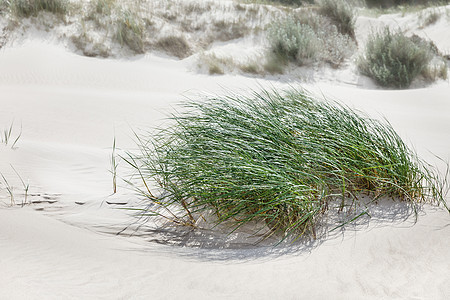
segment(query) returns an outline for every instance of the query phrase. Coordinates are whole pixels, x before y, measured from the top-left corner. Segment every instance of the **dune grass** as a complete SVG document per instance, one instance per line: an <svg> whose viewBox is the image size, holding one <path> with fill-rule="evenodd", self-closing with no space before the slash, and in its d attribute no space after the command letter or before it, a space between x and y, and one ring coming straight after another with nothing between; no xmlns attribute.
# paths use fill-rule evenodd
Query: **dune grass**
<svg viewBox="0 0 450 300"><path fill-rule="evenodd" d="M443 186L433 168L423 162L408 148L389 123L377 121L338 103L318 100L300 89L282 93L264 91L245 98L237 95L209 98L203 101L189 101L182 112L173 116L174 125L147 136L138 136L140 154L129 153L125 160L136 169L138 176L145 186L141 191L151 203L144 214L160 216L174 223L196 227L201 222L220 224L226 222L233 230L254 221L264 225L267 235L278 233L281 237L306 235L313 236L323 214L336 205L342 210L349 205L357 205L362 194L368 194L374 199L380 196L389 196L413 203L429 201L443 202ZM156 192L150 189L151 185L158 186Z"/></svg>

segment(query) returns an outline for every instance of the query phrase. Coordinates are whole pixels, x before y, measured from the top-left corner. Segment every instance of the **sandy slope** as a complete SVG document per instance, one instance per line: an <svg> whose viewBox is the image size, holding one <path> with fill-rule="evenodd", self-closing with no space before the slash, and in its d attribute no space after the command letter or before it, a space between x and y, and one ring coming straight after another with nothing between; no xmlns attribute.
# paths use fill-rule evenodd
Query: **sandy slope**
<svg viewBox="0 0 450 300"><path fill-rule="evenodd" d="M210 299L230 298L239 299L322 299L326 298L359 299L401 298L406 299L450 299L450 217L444 210L426 207L415 225L412 219L401 223L400 216L394 216L392 222L374 221L356 230L337 235L320 244L290 249L273 248L204 250L163 246L147 242L147 238L130 238L98 233L121 229L132 220L127 213L113 209L117 205L108 205L105 201L135 204L136 198L132 192L120 186L118 195L111 196L111 177L108 171L113 135L117 138L119 148L130 149L134 147L131 130L159 125L170 107L183 100L183 94L191 95L200 92L221 92L224 88L244 92L251 88L278 85L275 81L259 80L238 76L205 76L189 71L191 60L175 61L150 55L130 61L89 59L68 52L60 46L34 40L18 46L3 49L0 53L0 129L5 128L14 120L14 136L22 123L22 135L15 150L0 144L0 170L14 188L16 204L25 199L20 181L10 165L31 185L28 200L38 202L24 207L6 208L9 201L5 186L1 185L0 198L3 207L0 212L0 299L88 299L92 298L121 299L183 298ZM413 144L421 155L435 162L429 151L450 160L450 104L448 83L442 82L427 89L403 91L360 90L350 86L313 85L310 89L339 99L376 117L386 116L403 137ZM118 172L126 172L122 163Z"/></svg>

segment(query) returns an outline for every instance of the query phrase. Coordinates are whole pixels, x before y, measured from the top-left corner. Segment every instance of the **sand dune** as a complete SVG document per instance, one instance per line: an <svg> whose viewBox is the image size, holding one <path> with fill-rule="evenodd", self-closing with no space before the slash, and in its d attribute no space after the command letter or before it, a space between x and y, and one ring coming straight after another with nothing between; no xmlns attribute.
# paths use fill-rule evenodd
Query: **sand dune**
<svg viewBox="0 0 450 300"><path fill-rule="evenodd" d="M297 82L278 82L274 79L256 79L237 75L207 76L192 71L192 59L178 61L150 54L130 60L94 59L76 55L60 45L36 39L2 49L0 53L0 130L14 123L13 138L23 131L14 149L0 144L0 170L14 190L16 205L25 200L25 193L17 173L31 185L26 198L30 205L9 207L10 197L3 182L0 189L0 299L315 299L450 299L450 216L444 209L425 205L416 224L413 215L404 220L405 213L353 227L314 244L288 247L226 247L226 242L213 249L166 246L151 242L152 235L118 236L113 234L130 224L133 219L128 211L114 209L124 204L129 206L138 205L137 196L120 181L117 195L112 195L110 160L112 141L116 137L119 151L133 149L135 145L132 131L161 125L169 112L187 97L201 93L223 93L225 89L244 93L252 89L297 86ZM425 89L388 91L357 88L353 85L321 83L303 85L306 89L338 99L377 118L386 117L403 138L414 147L420 155L444 170L445 166L434 155L450 160L450 85L442 81ZM126 176L127 169L123 161L119 166L119 176Z"/></svg>

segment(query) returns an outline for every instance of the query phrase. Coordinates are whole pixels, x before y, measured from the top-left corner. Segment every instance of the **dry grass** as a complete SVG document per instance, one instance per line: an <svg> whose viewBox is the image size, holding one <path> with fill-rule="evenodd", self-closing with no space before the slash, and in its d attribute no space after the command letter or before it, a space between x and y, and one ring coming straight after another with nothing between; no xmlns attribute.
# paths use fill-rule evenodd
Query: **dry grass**
<svg viewBox="0 0 450 300"><path fill-rule="evenodd" d="M239 64L239 69L243 72L249 74L259 75L264 74L264 69L260 64L255 61L250 61L252 62L242 63L244 64Z"/></svg>
<svg viewBox="0 0 450 300"><path fill-rule="evenodd" d="M204 66L206 66L207 70L207 72L211 75L221 75L225 73L225 71L229 71L235 68L236 66L235 62L230 58L219 57L213 53L206 54L204 53L199 56L198 61L200 69Z"/></svg>
<svg viewBox="0 0 450 300"><path fill-rule="evenodd" d="M231 22L224 20L218 20L213 23L213 27L211 36L211 41L228 41L244 37L250 30L247 26L244 21L239 21Z"/></svg>
<svg viewBox="0 0 450 300"><path fill-rule="evenodd" d="M441 18L441 14L438 12L440 11L432 10L428 12L424 18L421 25L421 28L426 28L424 27L430 26L434 24Z"/></svg>
<svg viewBox="0 0 450 300"><path fill-rule="evenodd" d="M122 45L126 45L130 49L136 53L140 54L145 52L144 48L145 36L145 26L143 20L135 13L130 10L122 10L119 15L116 25L116 30L115 39Z"/></svg>
<svg viewBox="0 0 450 300"><path fill-rule="evenodd" d="M274 54L273 54L266 56L266 60L263 66L264 70L268 73L273 75L276 74L283 74L285 68L287 64L284 58Z"/></svg>
<svg viewBox="0 0 450 300"><path fill-rule="evenodd" d="M325 62L336 68L340 66L344 61L354 53L356 45L349 35L340 33L335 25L331 24L325 17L309 12L291 17L274 23L269 28L267 34L270 49L268 61L277 62L293 62L299 65L309 64L317 62Z"/></svg>
<svg viewBox="0 0 450 300"><path fill-rule="evenodd" d="M181 59L188 57L192 54L192 50L187 40L182 36L171 35L160 38L155 44L156 48L164 51L170 55L174 56Z"/></svg>
<svg viewBox="0 0 450 300"><path fill-rule="evenodd" d="M39 12L43 11L47 11L61 16L66 14L68 12L68 8L69 2L66 0L9 0L8 2L11 12L15 15L19 17L25 17L36 16Z"/></svg>
<svg viewBox="0 0 450 300"><path fill-rule="evenodd" d="M330 19L334 24L339 29L340 33L350 36L351 38L355 40L355 27L356 15L355 11L351 5L348 1L342 0L322 0L318 3L320 3L319 12Z"/></svg>

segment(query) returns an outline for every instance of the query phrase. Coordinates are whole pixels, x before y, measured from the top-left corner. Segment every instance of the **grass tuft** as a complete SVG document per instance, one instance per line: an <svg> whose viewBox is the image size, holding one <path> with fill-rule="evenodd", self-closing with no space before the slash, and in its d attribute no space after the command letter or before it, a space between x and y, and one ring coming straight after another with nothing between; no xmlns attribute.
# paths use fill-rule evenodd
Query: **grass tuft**
<svg viewBox="0 0 450 300"><path fill-rule="evenodd" d="M264 224L265 234L281 233L280 237L305 235L313 236L322 216L333 207L338 207L339 211L359 203L361 194L370 194L373 200L380 196L389 196L413 203L428 201L440 201L444 204L443 185L433 168L423 162L408 148L389 123L377 121L338 103L318 100L304 91L295 90L282 93L264 91L248 97L234 95L187 102L184 112L173 115L174 126L161 129L151 136L138 136L140 154L130 154L125 160L135 168L145 186L142 193L152 202L145 214L160 216L175 223L196 227L201 220L215 224L231 224L233 230L254 221ZM149 192L153 182L159 192ZM348 222L352 221L359 216L350 216Z"/></svg>

